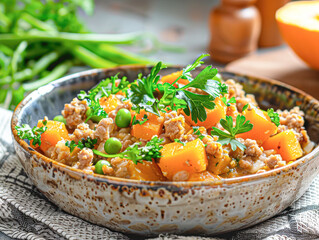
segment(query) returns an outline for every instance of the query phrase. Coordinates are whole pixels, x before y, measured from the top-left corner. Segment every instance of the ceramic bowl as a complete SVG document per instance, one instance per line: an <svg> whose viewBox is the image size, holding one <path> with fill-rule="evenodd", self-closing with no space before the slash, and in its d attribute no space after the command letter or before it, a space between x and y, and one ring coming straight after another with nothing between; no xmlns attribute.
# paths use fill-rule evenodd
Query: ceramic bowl
<svg viewBox="0 0 319 240"><path fill-rule="evenodd" d="M106 176L86 174L79 170L66 166L46 157L35 151L24 141L18 138L15 126L25 123L31 126L36 125L37 120L47 116L51 119L63 109L65 103L70 102L81 89L88 90L104 78L119 73L133 80L138 73L149 74L150 67L132 66L101 70L91 70L71 75L53 82L33 92L24 99L14 112L12 120L12 129L15 148L25 171L37 188L51 201L65 211L88 221L120 232L148 236L164 233L210 235L245 228L263 221L282 211L303 194L319 171L318 165L319 151L318 146L310 153L289 165L260 174L209 182L152 182L132 180ZM240 75L229 72L220 72L225 79L232 78L243 84L246 91L254 94L261 107L290 108L297 105L305 112L306 127L313 142L319 143L319 105L318 101L301 91L276 81ZM162 71L163 75L180 69L176 67L171 67Z"/></svg>

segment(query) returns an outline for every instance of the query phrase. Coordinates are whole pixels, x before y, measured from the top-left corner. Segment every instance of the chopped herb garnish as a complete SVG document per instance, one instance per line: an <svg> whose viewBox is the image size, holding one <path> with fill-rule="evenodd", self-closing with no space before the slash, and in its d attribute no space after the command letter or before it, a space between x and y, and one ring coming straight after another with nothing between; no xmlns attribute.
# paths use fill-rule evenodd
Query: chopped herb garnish
<svg viewBox="0 0 319 240"><path fill-rule="evenodd" d="M231 103L236 103L236 101L235 97L233 97L230 99L228 101L226 97L222 97L221 99L227 107L231 106Z"/></svg>
<svg viewBox="0 0 319 240"><path fill-rule="evenodd" d="M186 144L187 143L180 141L182 140L176 139L173 140L177 143L183 144L181 145L185 146Z"/></svg>
<svg viewBox="0 0 319 240"><path fill-rule="evenodd" d="M136 119L136 115L134 115L132 122L132 126L137 124L141 125L145 123L147 120L148 122L148 117L145 113L143 117L141 120Z"/></svg>
<svg viewBox="0 0 319 240"><path fill-rule="evenodd" d="M225 145L230 144L233 151L234 151L238 148L237 147L241 149L242 150L246 149L245 145L244 145L235 138L235 135L242 133L244 133L250 131L253 127L253 126L248 119L247 122L245 116L241 115L238 115L236 119L236 124L234 128L233 125L233 118L230 116L226 116L226 119L222 119L221 118L220 123L222 126L227 132L221 130L215 127L213 127L213 129L211 133L211 135L215 135L219 137L218 142L219 142L223 145Z"/></svg>
<svg viewBox="0 0 319 240"><path fill-rule="evenodd" d="M247 108L248 110L248 106L250 105L247 104L243 107L242 112L244 112Z"/></svg>
<svg viewBox="0 0 319 240"><path fill-rule="evenodd" d="M71 141L67 141L65 144L65 146L69 147L71 154L75 148L78 147L79 149L88 148L92 149L94 148L96 143L97 143L97 139L93 139L89 137L86 139L82 139L76 144L73 140Z"/></svg>
<svg viewBox="0 0 319 240"><path fill-rule="evenodd" d="M147 142L145 146L140 147L141 143L136 143L132 145L127 148L122 152L117 154L105 154L97 150L93 149L93 153L100 156L108 158L113 158L117 157L132 160L135 164L140 163L144 161L152 161L153 159L157 159L161 157L161 153L160 150L164 147L161 145L164 141L156 136L154 136L151 140Z"/></svg>
<svg viewBox="0 0 319 240"><path fill-rule="evenodd" d="M202 135L202 134L199 130L199 128L200 127L196 126L191 127L193 128L193 133L198 136L199 139L201 140L206 136Z"/></svg>
<svg viewBox="0 0 319 240"><path fill-rule="evenodd" d="M29 140L32 145L35 146L38 144L39 147L41 144L41 134L43 134L47 129L46 124L47 126L47 120L42 120L43 126L41 127L34 126L31 130L31 127L27 124L22 124L22 126L15 126L16 131L17 129L17 134L20 138L21 139L25 139Z"/></svg>
<svg viewBox="0 0 319 240"><path fill-rule="evenodd" d="M272 122L278 127L280 124L280 120L279 115L276 111L275 113L273 108L271 108L267 110L267 113Z"/></svg>

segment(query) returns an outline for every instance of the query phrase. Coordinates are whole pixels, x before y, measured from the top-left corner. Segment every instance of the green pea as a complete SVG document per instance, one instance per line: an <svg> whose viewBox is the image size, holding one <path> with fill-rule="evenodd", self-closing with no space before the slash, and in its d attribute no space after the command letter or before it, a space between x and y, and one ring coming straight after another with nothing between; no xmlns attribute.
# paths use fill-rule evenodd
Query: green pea
<svg viewBox="0 0 319 240"><path fill-rule="evenodd" d="M58 115L54 117L53 120L56 121L61 122L65 124L66 124L66 120L62 115Z"/></svg>
<svg viewBox="0 0 319 240"><path fill-rule="evenodd" d="M96 123L99 123L103 118L103 116L98 116L92 115L94 116L91 116L90 120L91 120ZM89 107L88 110L86 112L86 116L89 117L91 115L92 111L91 107L90 109Z"/></svg>
<svg viewBox="0 0 319 240"><path fill-rule="evenodd" d="M131 121L131 115L130 110L122 108L124 109L120 109L117 114L115 118L115 122L117 126L121 128L125 128L129 126Z"/></svg>
<svg viewBox="0 0 319 240"><path fill-rule="evenodd" d="M107 141L106 141L104 145L104 149L107 154L115 154L119 153L122 147L121 141L118 139L114 137L109 138Z"/></svg>
<svg viewBox="0 0 319 240"><path fill-rule="evenodd" d="M102 169L104 165L109 166L107 167L111 167L111 165L108 161L104 160L99 160L95 165L95 171L94 171L95 173L104 175L103 171Z"/></svg>

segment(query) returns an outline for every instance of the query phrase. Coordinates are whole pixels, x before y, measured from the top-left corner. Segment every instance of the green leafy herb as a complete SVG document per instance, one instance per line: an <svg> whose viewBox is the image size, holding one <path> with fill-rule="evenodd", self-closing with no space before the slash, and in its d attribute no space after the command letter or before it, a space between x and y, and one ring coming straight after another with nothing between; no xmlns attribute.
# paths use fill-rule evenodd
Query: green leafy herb
<svg viewBox="0 0 319 240"><path fill-rule="evenodd" d="M180 78L185 78L190 81L187 85L180 87L176 88L172 85L167 83L162 84L158 84L158 89L164 94L160 100L159 106L164 109L169 105L171 109L176 110L182 107L187 116L191 115L192 119L196 124L198 120L200 121L205 121L207 117L205 108L209 109L213 109L215 106L214 102L213 102L215 98L228 92L228 89L226 85L220 82L220 80L217 76L218 70L209 66L205 67L194 79L188 74L202 63L201 59L207 56L207 54L203 54L192 64L187 66L184 70ZM190 88L190 87L199 89L207 93L209 95L202 95L191 92L186 89ZM180 79L178 78L174 83Z"/></svg>
<svg viewBox="0 0 319 240"><path fill-rule="evenodd" d="M176 139L174 139L174 141L183 145L184 147L186 144L187 143L180 141L182 140Z"/></svg>
<svg viewBox="0 0 319 240"><path fill-rule="evenodd" d="M273 123L278 127L280 124L280 120L279 115L276 111L275 113L273 108L271 108L267 110L267 113Z"/></svg>
<svg viewBox="0 0 319 240"><path fill-rule="evenodd" d="M160 116L159 111L157 104L158 101L156 97L155 99L154 93L157 87L157 84L160 78L158 74L160 70L166 67L161 63L163 62L158 62L156 66L152 68L151 73L146 77L141 77L141 76L133 83L131 85L129 93L129 97L134 105L132 108L135 111L139 113L140 109L144 109L148 112L150 112Z"/></svg>
<svg viewBox="0 0 319 240"><path fill-rule="evenodd" d="M31 129L31 127L27 124L22 124L22 126L15 126L15 128L17 131L17 135L22 139L26 139L30 141L32 140L32 145L35 146L38 144L39 147L41 144L41 134L43 134L47 129L46 125L48 121L44 120L42 121L43 125L42 127L38 127L36 126Z"/></svg>
<svg viewBox="0 0 319 240"><path fill-rule="evenodd" d="M236 101L235 97L233 97L230 99L228 101L226 97L222 97L222 99L221 99L227 107L232 105L230 104L232 103L236 103Z"/></svg>
<svg viewBox="0 0 319 240"><path fill-rule="evenodd" d="M143 117L141 120L137 120L136 117L136 115L134 115L132 122L132 126L137 124L141 125L145 123L147 120L148 122L148 117L145 113Z"/></svg>
<svg viewBox="0 0 319 240"><path fill-rule="evenodd" d="M247 109L248 109L249 104L247 104L243 107L242 112L243 112Z"/></svg>
<svg viewBox="0 0 319 240"><path fill-rule="evenodd" d="M193 128L193 133L198 136L201 141L205 136L203 135L202 134L199 130L199 128L200 127L196 126L191 127Z"/></svg>
<svg viewBox="0 0 319 240"><path fill-rule="evenodd" d="M72 140L73 141L67 141L65 144L65 146L69 147L71 153L72 153L76 146L77 147L80 149L87 148L93 149L94 148L96 143L97 143L97 139L93 139L89 137L86 139L84 138L80 140L77 144Z"/></svg>
<svg viewBox="0 0 319 240"><path fill-rule="evenodd" d="M164 147L161 145L164 141L156 136L154 136L151 140L146 143L146 145L141 147L141 143L136 143L132 145L127 148L122 152L117 154L105 154L97 150L93 149L93 153L100 156L108 158L112 158L116 157L123 158L131 160L136 164L138 163L142 163L144 161L152 161L153 159L157 159L161 157L161 153L160 150Z"/></svg>
<svg viewBox="0 0 319 240"><path fill-rule="evenodd" d="M108 116L107 114L101 106L99 102L99 98L101 97L102 93L104 87L108 86L110 82L106 80L100 83L94 88L92 88L87 94L85 91L81 91L77 96L79 100L86 100L88 105L89 109L86 114L87 114L87 117L85 121L86 122L90 119L94 117L100 117L104 118Z"/></svg>
<svg viewBox="0 0 319 240"><path fill-rule="evenodd" d="M213 127L213 129L211 133L211 135L215 135L219 137L218 142L219 142L223 145L225 145L230 144L233 151L234 151L238 148L237 147L243 150L247 147L238 141L235 137L237 134L244 133L250 131L253 127L253 126L248 119L247 122L245 116L241 115L238 115L236 119L236 124L234 128L233 125L233 118L230 116L226 116L226 119L222 119L221 118L220 123L222 126L227 132L221 130L215 127Z"/></svg>

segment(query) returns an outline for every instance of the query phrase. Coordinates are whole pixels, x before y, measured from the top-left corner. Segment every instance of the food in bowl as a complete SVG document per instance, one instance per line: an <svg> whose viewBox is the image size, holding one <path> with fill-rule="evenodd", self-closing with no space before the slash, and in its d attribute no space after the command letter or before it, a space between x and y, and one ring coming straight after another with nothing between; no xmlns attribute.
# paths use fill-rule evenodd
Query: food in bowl
<svg viewBox="0 0 319 240"><path fill-rule="evenodd" d="M37 126L31 129L28 125L16 126L17 133L20 138L30 140L30 145L49 158L90 174L94 173L124 178L149 181L211 181L223 178L231 178L260 173L287 165L311 151L314 145L310 140L304 126L303 112L297 107L290 110L261 110L252 94L245 94L240 84L231 79L220 80L217 69L207 66L196 76L191 76L192 70L202 64L202 58L208 55L202 55L192 64L180 71L164 76L158 75L163 66L161 62L156 65L148 76L140 76L134 81L129 83L125 77L120 78L116 75L102 81L88 92L82 91L69 103L65 104L62 114L50 120L46 117L38 122Z"/></svg>

